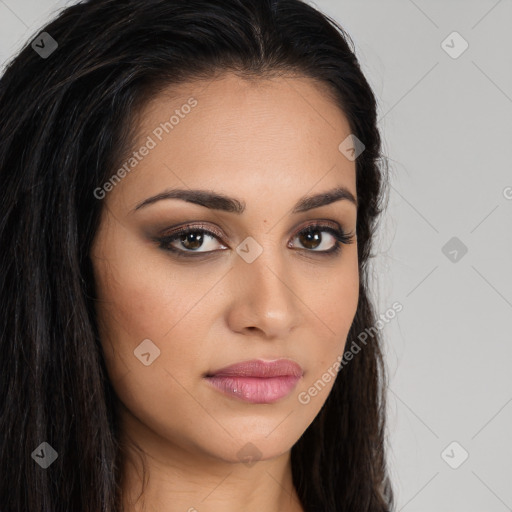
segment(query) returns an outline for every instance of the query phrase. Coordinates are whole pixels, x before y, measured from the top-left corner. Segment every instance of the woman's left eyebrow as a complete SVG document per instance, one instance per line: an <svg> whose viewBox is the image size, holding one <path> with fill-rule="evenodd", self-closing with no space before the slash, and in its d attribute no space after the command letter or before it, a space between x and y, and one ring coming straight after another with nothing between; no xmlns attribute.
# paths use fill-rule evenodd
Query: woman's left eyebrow
<svg viewBox="0 0 512 512"><path fill-rule="evenodd" d="M133 210L133 212L162 200L177 199L196 204L211 209L223 211L231 213L242 214L245 210L245 202L239 200L213 191L192 189L168 189L154 196L148 198L139 203ZM301 197L292 209L292 213L299 213L330 204L340 200L347 200L352 203L357 207L357 201L354 195L351 191L344 187L340 186L327 191L313 195Z"/></svg>

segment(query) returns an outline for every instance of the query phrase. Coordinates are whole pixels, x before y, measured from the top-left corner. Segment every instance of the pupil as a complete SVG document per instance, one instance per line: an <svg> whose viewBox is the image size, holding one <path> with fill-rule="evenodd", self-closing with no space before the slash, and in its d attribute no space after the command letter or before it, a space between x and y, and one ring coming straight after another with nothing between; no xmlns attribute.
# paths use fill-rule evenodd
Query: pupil
<svg viewBox="0 0 512 512"><path fill-rule="evenodd" d="M309 248L316 248L321 242L321 237L318 230L310 230L305 232L301 236L301 243L304 247Z"/></svg>
<svg viewBox="0 0 512 512"><path fill-rule="evenodd" d="M181 241L187 249L197 249L201 247L203 240L203 234L196 232L193 232L185 234L181 237Z"/></svg>

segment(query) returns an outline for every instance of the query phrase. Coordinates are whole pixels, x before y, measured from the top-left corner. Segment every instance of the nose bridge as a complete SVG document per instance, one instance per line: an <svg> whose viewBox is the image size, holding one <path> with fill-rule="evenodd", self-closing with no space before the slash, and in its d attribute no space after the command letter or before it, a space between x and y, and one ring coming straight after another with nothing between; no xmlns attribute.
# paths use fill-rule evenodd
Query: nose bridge
<svg viewBox="0 0 512 512"><path fill-rule="evenodd" d="M234 299L234 307L238 314L236 315L238 328L258 328L270 336L285 336L288 331L295 326L298 320L300 303L293 291L292 276L286 262L285 255L275 247L266 247L250 264L242 257L236 260L234 278L237 282L237 295Z"/></svg>
<svg viewBox="0 0 512 512"><path fill-rule="evenodd" d="M289 300L288 294L291 292L285 283L289 280L284 262L284 258L278 254L275 250L266 249L253 263L245 265L243 272L245 279L252 280L256 286L254 291L261 292L262 297L269 299Z"/></svg>

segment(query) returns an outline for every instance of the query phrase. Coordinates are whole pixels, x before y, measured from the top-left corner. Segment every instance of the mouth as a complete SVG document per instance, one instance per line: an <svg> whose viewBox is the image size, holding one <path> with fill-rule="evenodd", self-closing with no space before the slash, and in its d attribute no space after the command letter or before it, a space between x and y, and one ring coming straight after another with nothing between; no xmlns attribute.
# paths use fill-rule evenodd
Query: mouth
<svg viewBox="0 0 512 512"><path fill-rule="evenodd" d="M289 395L303 375L303 369L296 363L288 359L280 359L275 361L252 360L234 364L207 374L203 377L217 390L230 397L255 404L264 404L273 403Z"/></svg>

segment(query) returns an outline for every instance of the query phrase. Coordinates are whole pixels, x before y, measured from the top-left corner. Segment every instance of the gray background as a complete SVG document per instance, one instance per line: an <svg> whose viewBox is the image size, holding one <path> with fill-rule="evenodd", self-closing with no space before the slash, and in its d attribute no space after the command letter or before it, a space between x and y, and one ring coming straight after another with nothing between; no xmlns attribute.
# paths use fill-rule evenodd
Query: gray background
<svg viewBox="0 0 512 512"><path fill-rule="evenodd" d="M389 461L399 512L499 512L512 510L512 386L510 364L512 357L512 274L510 266L512 259L512 0L435 1L419 0L319 0L311 3L340 22L352 37L360 63L378 99L380 125L391 172L390 204L380 232L374 267L374 290L379 313L385 314L397 300L404 309L383 328L389 372ZM37 34L40 26L69 1L33 0L0 0L0 63L4 63L28 40ZM460 36L448 36L455 31L470 45L459 57L451 58L463 48Z"/></svg>

